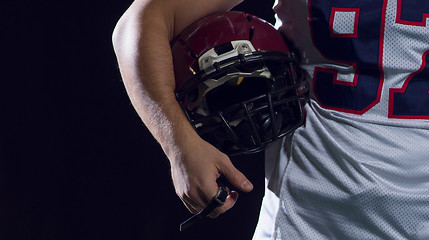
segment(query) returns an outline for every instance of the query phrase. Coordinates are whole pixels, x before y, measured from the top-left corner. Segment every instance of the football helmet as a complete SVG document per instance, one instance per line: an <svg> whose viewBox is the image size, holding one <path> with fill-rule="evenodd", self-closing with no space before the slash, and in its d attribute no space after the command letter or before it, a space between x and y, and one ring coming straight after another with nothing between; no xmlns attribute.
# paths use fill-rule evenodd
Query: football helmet
<svg viewBox="0 0 429 240"><path fill-rule="evenodd" d="M302 79L295 54L291 52L282 35L269 23L248 13L231 11L213 14L198 21L186 28L172 43L172 49L177 99L191 124L200 136L223 152L231 156L244 153L253 153L263 149L271 142L291 132L303 123L304 115L303 107L308 87Z"/></svg>

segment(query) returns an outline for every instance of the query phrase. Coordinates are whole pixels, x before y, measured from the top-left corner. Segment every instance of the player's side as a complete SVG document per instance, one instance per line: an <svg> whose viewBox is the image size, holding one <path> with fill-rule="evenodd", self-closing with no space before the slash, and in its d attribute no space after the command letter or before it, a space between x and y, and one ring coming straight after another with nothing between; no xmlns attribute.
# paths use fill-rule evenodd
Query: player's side
<svg viewBox="0 0 429 240"><path fill-rule="evenodd" d="M302 236L306 239L331 238L352 239L421 239L426 237L429 224L429 182L427 178L429 143L429 83L427 63L427 53L429 49L429 28L426 24L429 11L429 4L421 0L347 1L317 0L299 1L280 1L277 11L280 18L287 16L293 20L285 18L280 29L292 39L302 55L302 66L307 72L309 81L312 87L305 126L295 132L291 141L286 142L286 147L290 152L286 160L288 164L283 177L281 189L275 189L281 197L281 210L277 216L276 231L283 236Z"/></svg>

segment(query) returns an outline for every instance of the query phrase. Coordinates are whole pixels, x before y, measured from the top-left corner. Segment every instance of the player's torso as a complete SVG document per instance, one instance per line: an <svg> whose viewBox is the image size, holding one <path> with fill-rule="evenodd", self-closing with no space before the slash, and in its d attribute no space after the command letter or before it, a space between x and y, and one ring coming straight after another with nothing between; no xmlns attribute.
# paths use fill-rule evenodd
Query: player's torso
<svg viewBox="0 0 429 240"><path fill-rule="evenodd" d="M309 78L313 86L312 97L322 108L341 112L388 122L399 122L395 119L422 119L429 119L429 83L428 79L429 69L426 65L429 49L429 26L425 26L429 12L429 2L422 0L389 0L344 1L322 0L281 0L276 9L279 18L283 20L283 24L280 28L294 43L302 55L302 65L309 73Z"/></svg>
<svg viewBox="0 0 429 240"><path fill-rule="evenodd" d="M283 234L301 236L305 232L317 235L305 235L314 239L331 234L330 239L341 237L345 239L356 238L382 238L399 239L429 237L429 115L429 69L426 65L429 51L429 28L426 24L429 11L429 2L422 0L364 0L360 1L308 0L281 0L275 9L283 23L280 28L301 53L303 67L308 73L308 78L312 87L310 104L306 108L308 112L305 126L297 130L292 139L286 146L290 162L287 167L285 180L281 189L283 216L279 215L277 223L285 221L293 228L286 227Z"/></svg>

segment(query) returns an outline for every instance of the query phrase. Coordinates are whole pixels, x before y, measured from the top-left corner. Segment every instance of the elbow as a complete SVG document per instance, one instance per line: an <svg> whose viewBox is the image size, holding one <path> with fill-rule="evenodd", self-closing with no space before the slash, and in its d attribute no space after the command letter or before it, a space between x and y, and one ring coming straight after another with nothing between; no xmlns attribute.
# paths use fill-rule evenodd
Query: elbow
<svg viewBox="0 0 429 240"><path fill-rule="evenodd" d="M118 23L113 30L111 39L113 48L116 54L119 45L120 39L120 33L119 35L120 30L118 26Z"/></svg>
<svg viewBox="0 0 429 240"><path fill-rule="evenodd" d="M145 36L154 36L163 37L168 36L171 31L171 13L169 12L169 8L164 8L160 7L160 1L146 0L142 0L138 1L136 0L128 9L118 21L112 33L112 37L111 38L114 50L116 55L128 52L131 49L137 49L139 46L141 41L148 41Z"/></svg>
<svg viewBox="0 0 429 240"><path fill-rule="evenodd" d="M117 23L112 33L111 39L114 51L118 58L118 54L122 51L121 50L124 44L123 43L125 40L125 36L126 28L127 24L126 23L125 16L123 16Z"/></svg>
<svg viewBox="0 0 429 240"><path fill-rule="evenodd" d="M126 46L130 44L130 36L136 36L136 31L138 31L137 24L138 26L138 14L141 9L141 5L136 3L142 2L140 1L135 1L125 12L118 21L115 26L112 33L111 38L112 43L115 53L119 58L118 54L125 51Z"/></svg>

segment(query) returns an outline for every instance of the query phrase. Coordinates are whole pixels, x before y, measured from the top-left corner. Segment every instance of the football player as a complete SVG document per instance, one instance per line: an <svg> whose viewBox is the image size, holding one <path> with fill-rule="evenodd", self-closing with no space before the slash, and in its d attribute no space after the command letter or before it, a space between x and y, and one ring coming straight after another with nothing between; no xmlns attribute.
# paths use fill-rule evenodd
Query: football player
<svg viewBox="0 0 429 240"><path fill-rule="evenodd" d="M429 233L429 91L429 70L426 66L429 49L429 28L426 23L429 10L429 3L422 0L343 1L325 0L280 0L274 5L278 20L276 26L293 44L299 53L300 65L310 86L310 99L304 108L305 120L303 125L290 132L286 130L286 137L274 142L266 152L267 186L255 239L429 239ZM224 96L217 88L234 91L240 88L259 88L254 79L262 79L269 85L276 82L269 59L255 68L249 61L266 57L256 52L281 49L259 49L250 41L250 52L240 53L237 47L244 43L241 38L236 46L231 39L230 45L210 44L212 51L204 56L191 51L183 53L198 62L190 65L196 78L178 80L173 65L179 65L173 58L171 44L183 30L198 20L213 13L226 11L241 2L234 0L136 0L119 21L113 36L114 45L123 79L132 102L143 121L161 145L170 161L174 186L178 195L192 213L199 213L219 191L216 180L221 174L238 189L245 192L252 190L252 185L243 174L233 166L224 151L241 152L268 146L283 127L282 107L265 114L257 111L258 107L270 109L270 104L250 101L260 96L281 101L281 96L274 95L275 89L270 87L247 97L219 102L221 109L210 103ZM223 205L209 215L215 217L232 207L237 198L237 192L231 192ZM228 132L227 142L214 147L219 137L215 135L203 138L204 134L212 133L215 128ZM300 97L299 81L293 70L286 70L287 82L296 89L296 97ZM222 72L224 64L247 63L253 68L239 67ZM241 130L248 128L251 132L244 143L234 138L234 132L243 137ZM243 104L228 114L229 101ZM302 107L299 100L292 109L299 111ZM237 60L231 63L227 58L234 54ZM205 129L213 122L217 127Z"/></svg>

